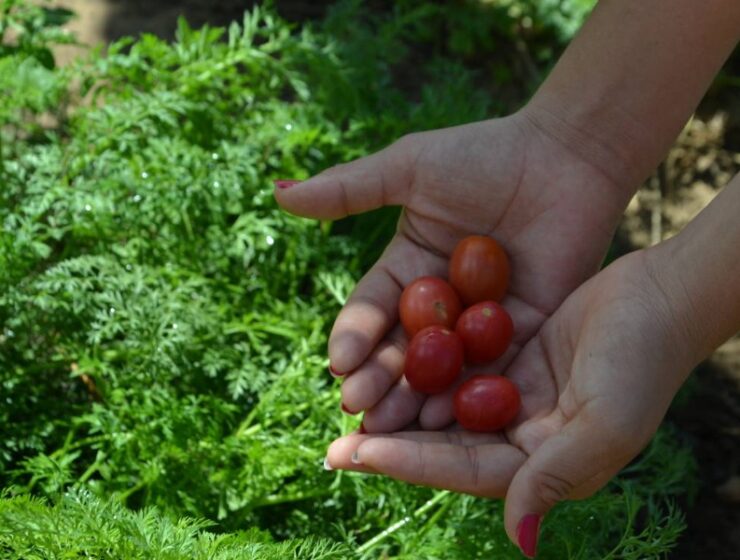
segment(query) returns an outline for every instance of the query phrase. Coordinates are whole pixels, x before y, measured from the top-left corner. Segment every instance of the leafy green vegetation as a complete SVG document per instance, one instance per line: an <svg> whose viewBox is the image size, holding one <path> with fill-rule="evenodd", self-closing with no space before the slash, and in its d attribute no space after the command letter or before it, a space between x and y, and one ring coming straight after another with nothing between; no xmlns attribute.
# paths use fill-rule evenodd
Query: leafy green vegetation
<svg viewBox="0 0 740 560"><path fill-rule="evenodd" d="M510 111L525 100L588 5L582 2L466 2L456 7L404 0L388 14L369 13L359 1L339 2L320 25L300 27L280 20L270 8L255 10L227 29L191 29L183 20L172 45L150 35L119 42L73 68L55 69L49 45L70 39L57 28L69 14L10 0L0 0L0 133L0 404L0 556L18 558L94 557L99 558L518 558L503 532L501 503L409 486L375 477L322 470L323 451L333 438L356 427L356 421L338 413L338 389L326 370L325 339L338 308L391 233L397 210L389 209L335 223L317 223L280 213L272 198L273 177L306 177L329 165L368 153L408 131L449 125ZM672 547L684 525L675 503L692 484L692 455L665 429L641 458L595 498L559 506L545 524L541 558L660 558ZM524 33L532 50L516 51Z"/></svg>

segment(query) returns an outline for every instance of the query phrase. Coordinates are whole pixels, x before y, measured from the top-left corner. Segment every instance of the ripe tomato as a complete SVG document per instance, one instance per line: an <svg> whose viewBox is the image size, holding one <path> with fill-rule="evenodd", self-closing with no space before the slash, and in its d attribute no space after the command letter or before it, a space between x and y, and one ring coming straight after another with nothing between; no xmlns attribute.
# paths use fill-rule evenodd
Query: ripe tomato
<svg viewBox="0 0 740 560"><path fill-rule="evenodd" d="M517 387L506 377L490 375L479 375L471 378L459 387L454 396L454 415L459 424L467 430L479 432L491 432L500 430L513 420L517 415L521 405L521 399Z"/></svg>
<svg viewBox="0 0 740 560"><path fill-rule="evenodd" d="M508 288L510 269L508 258L501 246L492 238L484 236L469 236L461 241L454 250L450 260L449 273L450 282L466 306L487 300L500 301Z"/></svg>
<svg viewBox="0 0 740 560"><path fill-rule="evenodd" d="M431 326L420 331L413 337L406 351L404 374L411 387L420 392L427 394L433 394L442 392L450 386L458 376L462 369L464 361L464 351L462 342L457 334L450 330L439 326Z"/></svg>
<svg viewBox="0 0 740 560"><path fill-rule="evenodd" d="M426 275L417 279L405 288L400 298L399 307L400 320L405 330L410 337L426 327L437 325L453 329L462 309L461 303L453 288L443 279Z"/></svg>
<svg viewBox="0 0 740 560"><path fill-rule="evenodd" d="M465 351L466 362L473 364L489 362L503 355L511 343L513 335L513 322L507 311L498 303L491 301L485 301L474 305L465 310L458 319L455 330L462 340Z"/></svg>

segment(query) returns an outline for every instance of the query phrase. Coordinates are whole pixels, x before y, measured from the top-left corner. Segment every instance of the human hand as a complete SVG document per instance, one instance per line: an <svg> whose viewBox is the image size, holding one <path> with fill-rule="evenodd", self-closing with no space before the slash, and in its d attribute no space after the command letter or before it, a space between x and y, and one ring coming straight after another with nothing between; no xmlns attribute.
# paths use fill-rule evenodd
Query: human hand
<svg viewBox="0 0 740 560"><path fill-rule="evenodd" d="M520 388L523 406L517 418L504 432L489 434L471 433L454 426L445 431L406 432L383 434L352 434L336 440L328 450L327 461L330 467L384 474L403 481L486 497L505 498L505 527L510 538L530 557L534 556L540 519L551 507L561 500L584 498L601 488L644 447L657 428L670 402L698 357L687 316L676 311L684 297L678 285L660 281L652 251L644 251L625 256L578 288L547 321L519 353L504 373Z"/></svg>
<svg viewBox="0 0 740 560"><path fill-rule="evenodd" d="M425 429L438 429L452 422L451 393L428 398L412 390L401 376L406 338L398 324L397 305L403 287L422 275L446 276L448 258L457 242L470 234L493 235L507 250L512 266L510 291L503 303L512 316L516 330L512 349L493 366L500 372L537 332L541 324L581 282L597 271L630 192L610 179L608 170L597 168L575 154L585 151L558 141L524 111L507 118L408 136L380 152L345 165L336 166L301 184L276 189L275 198L284 209L299 215L323 219L336 219L387 205L401 205L405 208L395 236L380 259L362 279L337 318L329 340L329 354L332 370L346 376L342 388L343 408L354 413L365 409L364 428L371 432L397 431L417 419Z"/></svg>

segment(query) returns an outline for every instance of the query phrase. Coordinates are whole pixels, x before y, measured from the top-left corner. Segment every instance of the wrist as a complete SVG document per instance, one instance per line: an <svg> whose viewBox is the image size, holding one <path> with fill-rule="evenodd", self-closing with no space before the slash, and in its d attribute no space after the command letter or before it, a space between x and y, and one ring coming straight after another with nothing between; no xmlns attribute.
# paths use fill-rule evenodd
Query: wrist
<svg viewBox="0 0 740 560"><path fill-rule="evenodd" d="M623 197L631 193L659 163L694 110L709 84L737 43L740 20L740 3L735 0L713 0L709 2L694 2L690 0L622 0L599 2L586 22L524 111L542 129L596 168L618 187Z"/></svg>
<svg viewBox="0 0 740 560"><path fill-rule="evenodd" d="M737 219L737 214L740 209L740 174L723 189L723 191L689 225L677 235L649 249L649 269L652 276L671 302L671 313L683 332L683 342L690 353L693 365L704 359L720 345L740 330L740 300L737 296L737 279L740 274L740 223Z"/></svg>
<svg viewBox="0 0 740 560"><path fill-rule="evenodd" d="M652 307L654 323L661 326L666 335L665 339L670 341L667 349L675 360L676 372L682 382L688 374L707 354L704 334L698 324L700 319L697 315L697 304L695 294L689 289L679 271L687 266L682 257L675 254L669 243L664 242L641 251L644 255L644 271L646 278L646 285L645 289L646 299Z"/></svg>
<svg viewBox="0 0 740 560"><path fill-rule="evenodd" d="M740 271L740 250L737 243L740 233L733 210L740 209L740 182L736 177L735 185L730 184L720 196L678 235L646 250L649 254L646 270L664 296L673 331L676 336L676 352L687 353L691 368L695 366L740 329L740 301L737 295L736 279Z"/></svg>
<svg viewBox="0 0 740 560"><path fill-rule="evenodd" d="M652 162L646 162L644 156L649 150L644 139L643 125L637 122L617 108L600 103L591 106L583 103L569 104L544 88L520 111L521 116L539 131L603 177L611 186L613 192L625 205L652 169Z"/></svg>

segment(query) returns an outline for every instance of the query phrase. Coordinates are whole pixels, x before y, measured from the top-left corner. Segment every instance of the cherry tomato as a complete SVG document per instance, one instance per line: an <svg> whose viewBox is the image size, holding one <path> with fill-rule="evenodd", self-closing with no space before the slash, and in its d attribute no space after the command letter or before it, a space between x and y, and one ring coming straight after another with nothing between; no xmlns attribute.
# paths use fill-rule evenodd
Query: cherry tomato
<svg viewBox="0 0 740 560"><path fill-rule="evenodd" d="M501 246L492 238L484 236L469 236L461 241L454 250L450 261L449 272L450 282L466 306L487 300L500 301L508 288L510 269L508 258Z"/></svg>
<svg viewBox="0 0 740 560"><path fill-rule="evenodd" d="M427 394L433 394L442 392L446 389L456 380L462 369L464 361L464 351L462 342L459 336L450 330L439 326L431 326L420 331L413 337L406 351L404 373L411 387L420 392Z"/></svg>
<svg viewBox="0 0 740 560"><path fill-rule="evenodd" d="M511 343L513 335L513 322L507 311L498 303L491 301L485 301L474 305L465 310L458 319L455 330L462 340L465 351L466 362L473 364L489 362L503 355Z"/></svg>
<svg viewBox="0 0 740 560"><path fill-rule="evenodd" d="M400 298L399 307L400 320L405 330L410 337L426 327L437 325L453 329L462 310L462 306L459 298L450 284L441 278L426 276L417 279L405 288Z"/></svg>
<svg viewBox="0 0 740 560"><path fill-rule="evenodd" d="M491 432L500 430L512 421L517 415L521 405L521 399L518 389L508 378L494 375L479 375L471 378L461 385L456 392L454 398L454 415L459 424L467 430L479 432Z"/></svg>

